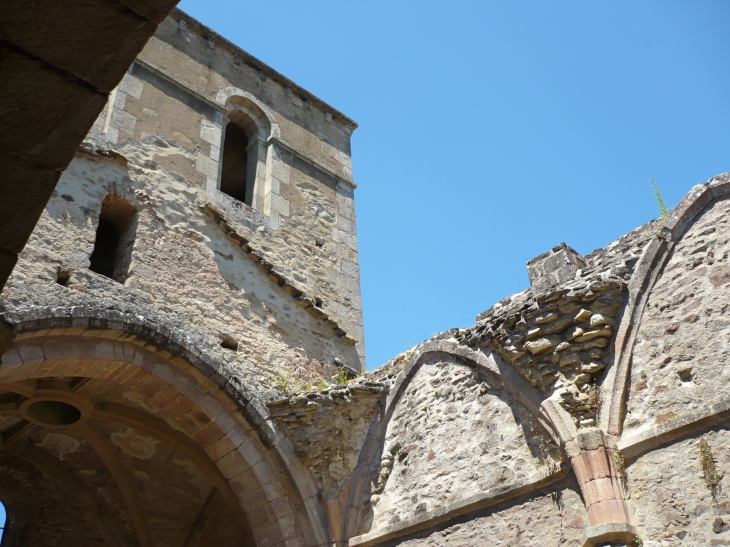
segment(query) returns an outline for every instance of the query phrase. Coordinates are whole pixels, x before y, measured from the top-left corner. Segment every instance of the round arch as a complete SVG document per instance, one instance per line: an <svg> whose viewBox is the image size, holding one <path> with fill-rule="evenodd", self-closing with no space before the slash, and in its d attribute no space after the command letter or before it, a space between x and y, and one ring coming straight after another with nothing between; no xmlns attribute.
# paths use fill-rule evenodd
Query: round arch
<svg viewBox="0 0 730 547"><path fill-rule="evenodd" d="M271 545L285 541L292 545L318 544L327 541L315 485L300 464L289 441L268 422L266 408L233 384L223 365L206 356L197 354L195 349L143 324L143 320L119 322L98 317L74 317L68 316L18 322L14 327L18 334L12 347L2 355L0 370L0 390L15 396L4 396L3 415L15 413L28 424L62 433L75 426L104 462L118 484L124 481L126 467L109 440L109 435L139 435L168 447L198 470L212 490L195 519L196 527L226 505L239 520L248 522L250 544ZM139 492L121 492L141 545L154 545L155 534L145 516ZM66 424L48 424L27 410L45 401L68 405L80 411L79 419ZM22 427L15 426L12 439L5 435L6 445L23 436ZM185 545L196 545L187 538Z"/></svg>

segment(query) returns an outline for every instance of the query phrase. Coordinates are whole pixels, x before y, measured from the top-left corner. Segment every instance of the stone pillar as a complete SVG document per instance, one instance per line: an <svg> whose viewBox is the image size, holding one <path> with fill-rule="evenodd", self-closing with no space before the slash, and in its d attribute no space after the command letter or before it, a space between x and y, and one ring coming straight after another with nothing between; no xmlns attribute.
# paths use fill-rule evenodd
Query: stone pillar
<svg viewBox="0 0 730 547"><path fill-rule="evenodd" d="M584 531L584 547L592 547L614 541L622 545L631 541L636 535L636 530L630 523L621 476L615 465L612 448L607 448L603 432L595 428L586 428L579 430L576 440L580 452L571 458L571 463L582 491L589 515L590 527Z"/></svg>

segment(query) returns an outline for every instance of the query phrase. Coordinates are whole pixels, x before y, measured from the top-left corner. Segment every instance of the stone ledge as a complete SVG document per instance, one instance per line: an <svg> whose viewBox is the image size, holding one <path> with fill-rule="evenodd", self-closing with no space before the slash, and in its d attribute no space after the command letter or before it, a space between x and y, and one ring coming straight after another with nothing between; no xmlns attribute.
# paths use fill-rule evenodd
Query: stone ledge
<svg viewBox="0 0 730 547"><path fill-rule="evenodd" d="M491 506L522 494L530 492L549 485L567 476L569 469L566 465L546 476L534 474L522 481L517 481L505 486L491 488L483 493L465 499L444 507L419 515L415 517L370 533L350 538L348 547L369 547L377 545L389 540L434 527L464 514Z"/></svg>
<svg viewBox="0 0 730 547"><path fill-rule="evenodd" d="M609 523L603 524L586 529L583 534L583 547L594 547L608 541L619 541L629 543L638 535L635 527L628 523L623 522L621 523Z"/></svg>
<svg viewBox="0 0 730 547"><path fill-rule="evenodd" d="M618 440L617 447L625 458L634 459L656 448L699 430L711 427L730 419L730 401L725 401L713 405L709 408L677 416L669 423L652 426L634 435Z"/></svg>
<svg viewBox="0 0 730 547"><path fill-rule="evenodd" d="M305 295L304 291L296 287L293 282L274 269L274 265L263 259L263 253L252 248L248 239L242 236L231 226L217 209L208 203L203 208L203 212L211 219L233 244L239 247L257 266L262 271L268 274L275 284L280 287L296 301L297 306L301 307L316 318L324 321L326 325L332 328L337 336L345 343L353 345L358 342L350 337L317 303L318 299Z"/></svg>

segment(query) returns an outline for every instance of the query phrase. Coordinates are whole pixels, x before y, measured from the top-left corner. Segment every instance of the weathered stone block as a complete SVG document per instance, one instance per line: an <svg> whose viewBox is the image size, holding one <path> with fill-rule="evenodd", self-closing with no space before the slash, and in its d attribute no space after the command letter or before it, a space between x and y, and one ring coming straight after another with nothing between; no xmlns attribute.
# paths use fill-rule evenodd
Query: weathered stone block
<svg viewBox="0 0 730 547"><path fill-rule="evenodd" d="M538 256L527 262L528 276L532 287L538 290L543 290L557 286L573 278L578 269L585 267L585 262L582 256L565 243L561 243L549 251Z"/></svg>

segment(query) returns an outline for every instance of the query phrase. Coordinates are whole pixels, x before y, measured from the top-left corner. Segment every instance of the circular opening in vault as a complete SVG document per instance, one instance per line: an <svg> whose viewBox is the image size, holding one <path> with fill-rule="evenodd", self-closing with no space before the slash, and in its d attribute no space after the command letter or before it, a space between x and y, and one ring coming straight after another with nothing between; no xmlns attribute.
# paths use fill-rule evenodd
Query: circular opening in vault
<svg viewBox="0 0 730 547"><path fill-rule="evenodd" d="M30 405L27 409L28 416L39 423L58 426L73 424L80 420L81 416L80 410L74 406L65 402L59 401L38 401Z"/></svg>

